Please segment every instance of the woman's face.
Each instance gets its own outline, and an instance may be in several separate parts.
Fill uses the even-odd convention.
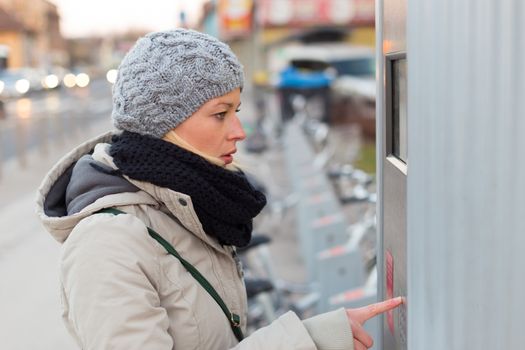
[[[176,134],[198,150],[210,156],[218,158],[224,161],[225,165],[233,162],[233,154],[237,151],[236,146],[237,141],[245,140],[246,135],[237,114],[240,106],[240,89],[236,89],[227,94],[211,100],[206,103],[187,119],[175,128]]]

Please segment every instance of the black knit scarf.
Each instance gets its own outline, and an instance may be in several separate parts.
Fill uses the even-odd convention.
[[[189,195],[205,232],[209,235],[216,237],[221,244],[242,247],[248,244],[251,238],[252,228],[252,220],[262,209],[266,203],[265,195],[254,189],[241,171],[231,171],[211,163],[199,156],[174,144],[160,139],[129,132],[124,132],[113,137],[110,154],[120,171],[132,179],[149,182],[160,187],[165,187]]]

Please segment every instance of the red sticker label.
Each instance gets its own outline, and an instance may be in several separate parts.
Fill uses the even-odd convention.
[[[339,214],[335,214],[331,215],[326,215],[319,218],[312,223],[312,228],[316,229],[319,228],[330,225],[336,222],[342,221],[342,216]]]
[[[393,298],[394,282],[394,264],[392,255],[388,249],[385,253],[385,259],[386,267],[385,265],[386,288],[386,300]],[[388,326],[392,334],[394,334],[394,329],[393,310],[389,310],[386,314]]]
[[[327,196],[323,193],[319,194],[317,194],[309,197],[308,199],[308,203],[311,204],[318,204],[324,202],[328,200],[328,196]]]
[[[358,288],[356,289],[345,293],[344,296],[345,301],[349,302],[352,301],[362,298],[364,295],[364,289],[362,288]]]

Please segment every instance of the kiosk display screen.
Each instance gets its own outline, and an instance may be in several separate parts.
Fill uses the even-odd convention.
[[[392,154],[405,163],[407,163],[408,156],[407,141],[407,108],[406,104],[407,100],[407,71],[406,58],[399,58],[401,59],[392,60],[392,112]]]

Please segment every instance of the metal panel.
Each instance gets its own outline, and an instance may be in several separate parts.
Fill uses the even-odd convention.
[[[399,81],[392,70],[394,62],[406,59],[405,53],[406,49],[405,27],[406,19],[406,0],[383,0],[383,16],[380,29],[383,38],[379,57],[381,77],[381,84],[378,88],[381,94],[376,102],[376,106],[382,105],[376,115],[381,132],[376,134],[382,136],[378,156],[381,161],[379,190],[380,194],[380,248],[378,252],[380,268],[379,281],[381,299],[390,298],[394,296],[407,296],[406,281],[406,193],[407,165],[392,155],[394,117],[393,110],[394,102],[393,97],[400,95],[393,92],[396,87],[395,81]],[[390,350],[401,350],[406,349],[406,321],[404,305],[396,310],[388,312],[383,318],[382,324],[382,348]],[[406,106],[406,98],[402,103]]]
[[[383,31],[383,40],[377,42],[382,44],[383,53],[402,52],[406,50],[406,0],[382,0],[384,12],[382,25]]]
[[[525,110],[523,102],[525,87],[525,6],[523,0],[434,0],[430,1],[409,1],[407,38],[410,58],[408,87],[410,171],[407,184],[408,194],[408,238],[409,348],[431,350],[454,349],[524,349],[525,299],[522,294],[525,289],[525,253],[525,162],[523,158],[525,147]]]

